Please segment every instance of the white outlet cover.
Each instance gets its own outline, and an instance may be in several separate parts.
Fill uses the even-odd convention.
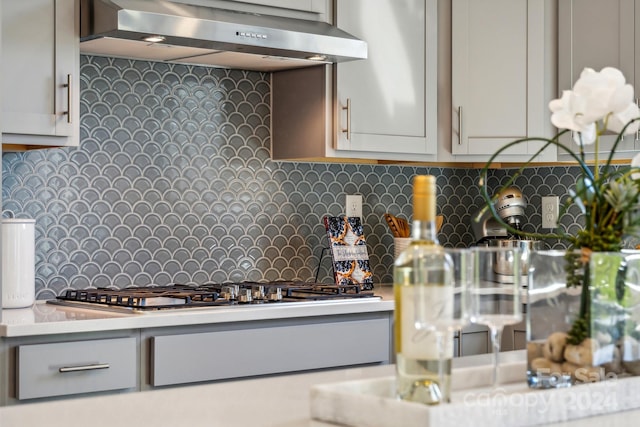
[[[362,202],[363,198],[362,195],[347,195],[345,202],[345,210],[346,216],[351,217],[358,217],[362,218],[363,213],[362,210]]]
[[[558,218],[559,212],[559,196],[543,196],[541,205],[542,223],[542,228],[547,228],[552,229],[557,227]]]

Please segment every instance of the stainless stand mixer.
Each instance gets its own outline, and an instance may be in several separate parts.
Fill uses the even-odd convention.
[[[515,229],[520,230],[524,221],[525,208],[527,204],[520,190],[514,187],[510,187],[498,193],[494,206],[497,213],[503,221]],[[478,243],[495,238],[510,239],[518,239],[518,236],[510,235],[505,227],[495,219],[490,209],[485,209],[478,221],[472,220],[472,226],[475,238]],[[482,208],[471,217],[476,218],[482,210]]]
[[[486,279],[501,283],[508,283],[513,282],[514,274],[520,274],[522,283],[526,285],[528,272],[528,262],[531,251],[541,249],[542,241],[522,239],[521,236],[512,234],[499,222],[495,219],[490,209],[483,211],[481,209],[472,216],[472,227],[478,246],[507,247],[520,247],[522,255],[520,272],[514,272],[512,263],[507,259],[494,259],[493,276]],[[514,187],[510,187],[498,193],[494,206],[499,217],[507,224],[517,230],[521,230],[525,220],[525,214],[526,202],[520,190]],[[478,221],[474,220],[480,215]]]

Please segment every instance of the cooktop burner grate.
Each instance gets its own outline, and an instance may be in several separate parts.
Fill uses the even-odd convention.
[[[87,306],[118,307],[146,311],[170,309],[257,304],[270,304],[286,302],[296,302],[326,300],[333,300],[374,297],[373,291],[362,291],[359,285],[342,285],[287,281],[277,281],[275,282],[250,282],[191,285],[176,284],[167,286],[130,287],[122,289],[102,288],[75,290],[68,290],[62,295],[56,298],[57,302]]]

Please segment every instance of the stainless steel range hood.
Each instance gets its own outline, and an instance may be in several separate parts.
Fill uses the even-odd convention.
[[[81,0],[81,41],[80,48],[82,53],[174,62],[199,64],[264,71],[271,71],[367,58],[367,44],[329,24],[321,22],[239,12],[161,0]],[[161,41],[150,42],[148,37],[155,37]]]

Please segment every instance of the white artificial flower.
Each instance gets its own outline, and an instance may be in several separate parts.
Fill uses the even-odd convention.
[[[574,131],[574,141],[580,145],[588,145],[593,143],[596,138],[596,128],[594,122],[584,123],[584,112],[586,108],[585,98],[572,91],[564,90],[562,98],[553,100],[549,103],[549,107],[552,112],[551,120],[552,124],[558,128],[567,129]]]
[[[586,106],[585,99],[579,96],[572,91],[564,90],[561,98],[553,100],[549,103],[549,107],[552,112],[551,120],[554,126],[564,129],[569,129],[578,132],[583,132],[586,127],[582,119]]]
[[[631,162],[631,167],[634,169],[640,169],[640,153],[639,153],[634,156],[634,157]],[[636,172],[631,174],[631,178],[634,180],[640,180],[640,172]]]
[[[607,124],[608,129],[617,133],[620,133],[626,124],[632,120],[640,117],[640,108],[635,103],[631,103],[626,108],[626,109],[617,113],[613,113],[609,118]],[[632,134],[638,131],[640,124],[638,121],[634,121],[625,129],[624,134]]]
[[[609,67],[605,67],[599,73],[589,68],[585,68],[582,72],[580,77],[574,85],[573,90],[577,96],[583,98],[585,103],[582,111],[584,123],[591,123],[602,119],[610,113],[617,113],[626,109],[629,104],[633,103],[633,89],[631,85],[627,85],[623,74],[617,69]]]
[[[575,143],[582,146],[590,145],[594,143],[596,139],[596,127],[595,123],[591,123],[591,124],[587,126],[580,132],[573,132],[573,138]]]
[[[574,137],[575,142],[581,145],[589,145],[596,141],[597,136],[595,123],[606,118],[607,129],[620,133],[626,124],[636,118],[640,117],[640,110],[633,100],[634,92],[633,87],[627,84],[623,74],[617,68],[605,67],[599,73],[590,68],[585,68],[571,91],[563,91],[562,98],[549,102],[549,107],[552,113],[551,120],[554,125],[561,129],[569,129],[575,132]],[[639,122],[632,122],[625,131],[625,135],[636,132],[640,126]]]

